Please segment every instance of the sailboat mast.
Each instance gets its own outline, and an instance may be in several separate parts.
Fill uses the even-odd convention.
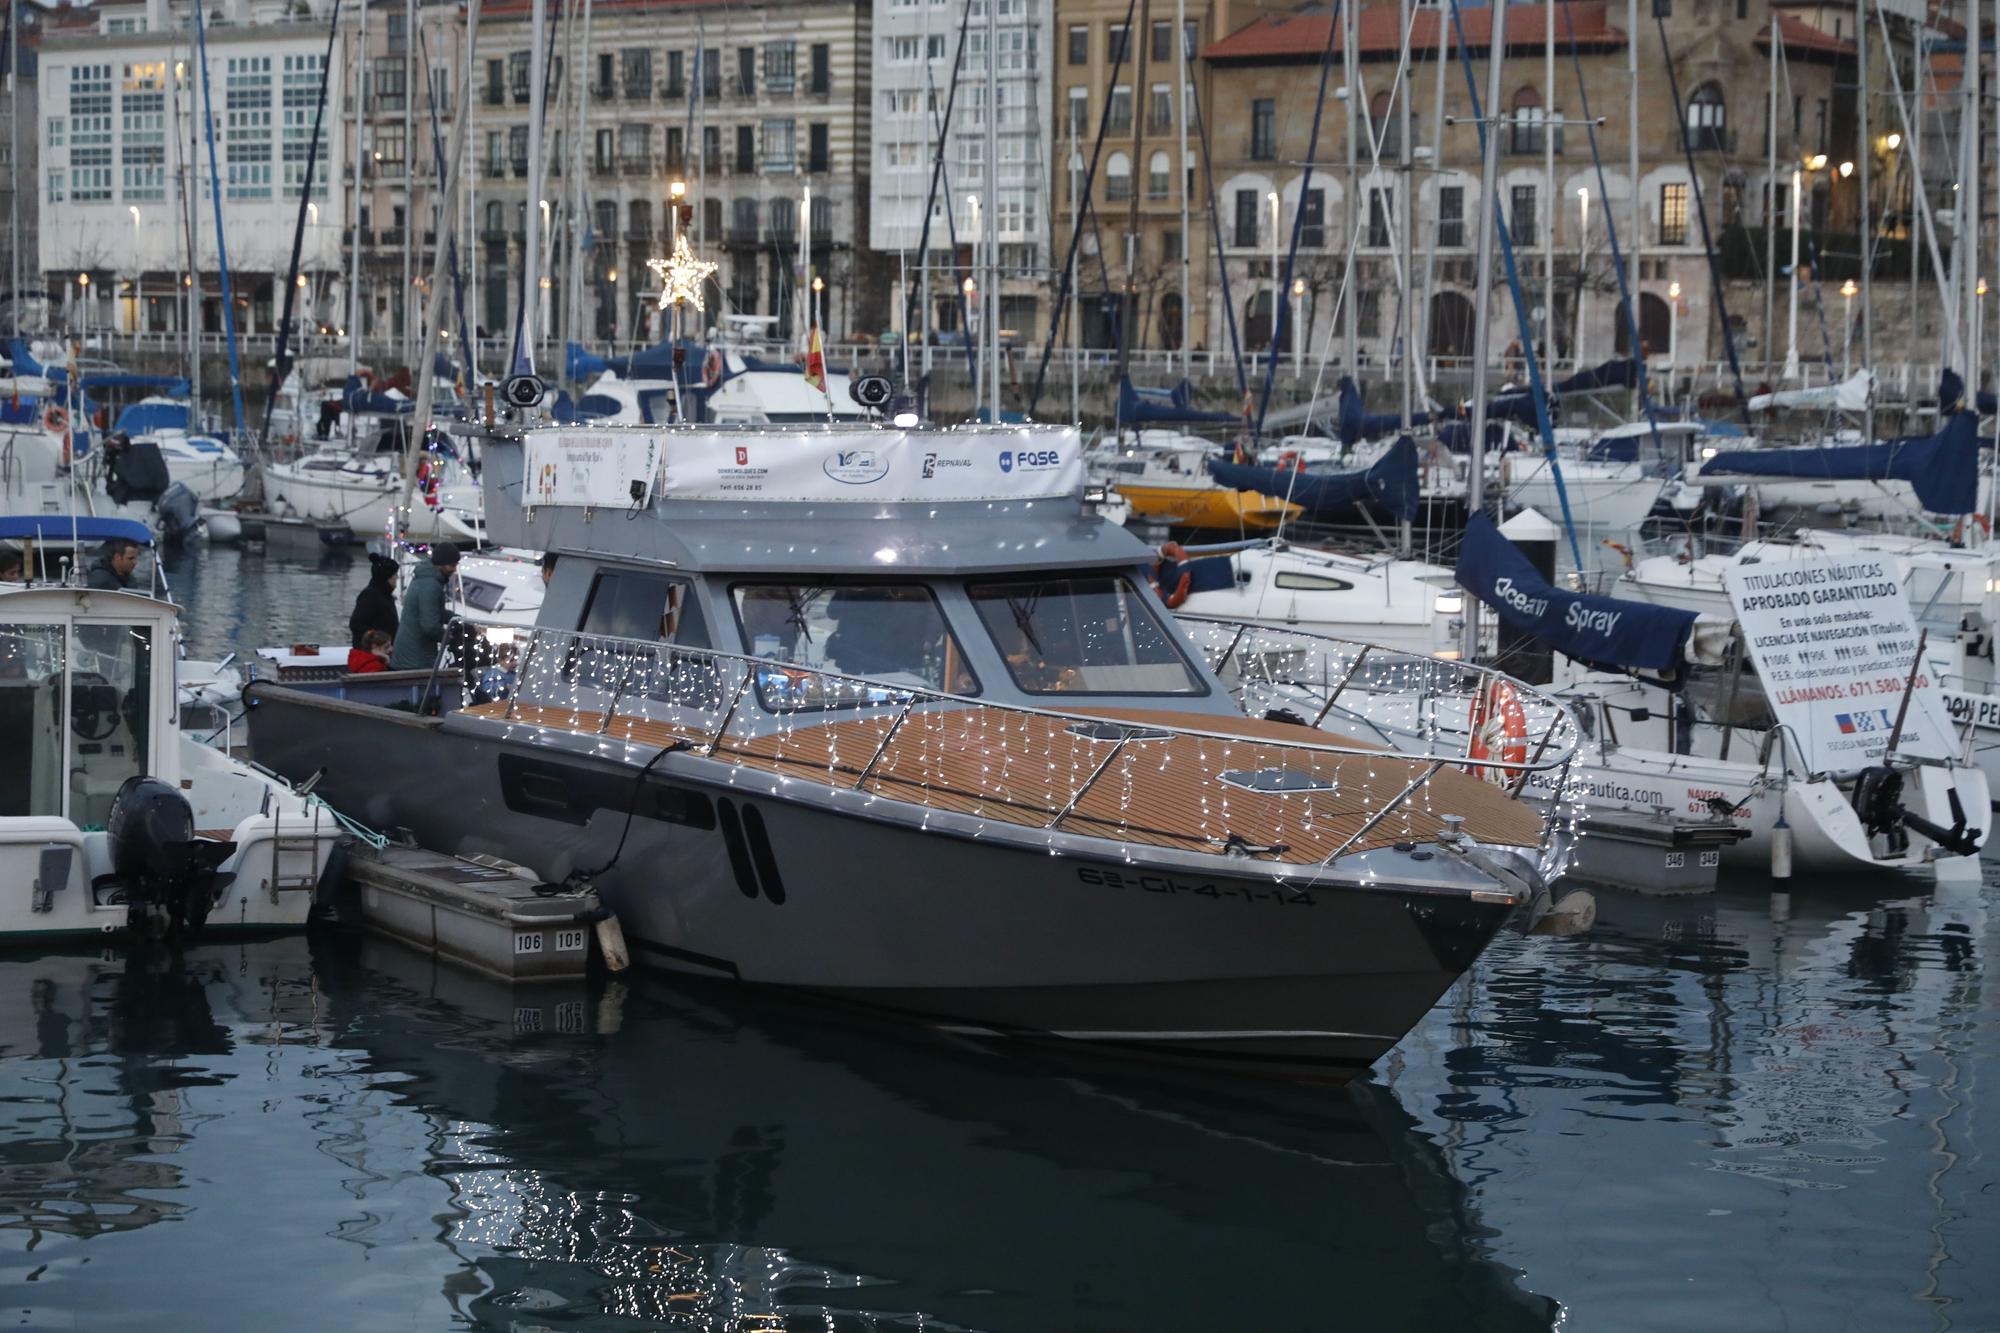
[[[987,342],[984,363],[988,371],[990,420],[997,425],[1001,419],[1000,294],[1000,269],[998,248],[999,180],[999,95],[998,0],[987,0],[986,160],[987,206],[985,210],[985,243],[986,255],[984,321]],[[1143,86],[1143,52],[1140,85]],[[1133,192],[1136,210],[1137,188]]]
[[[1481,125],[1482,171],[1476,251],[1472,403],[1470,412],[1469,435],[1467,516],[1484,510],[1484,453],[1491,321],[1489,311],[1492,283],[1494,233],[1500,211],[1496,195],[1500,124],[1495,118],[1501,95],[1505,49],[1505,7],[1489,7],[1488,84]],[[1475,660],[1479,646],[1477,599],[1466,599],[1464,661]]]
[[[352,380],[359,371],[361,239],[359,218],[364,170],[364,146],[362,132],[367,4],[356,6],[355,42],[351,62],[354,73],[354,97],[352,127],[353,185],[350,207],[350,275],[347,294],[349,355],[348,379]],[[354,437],[354,415],[345,412],[350,443]]]
[[[1363,217],[1357,192],[1359,95],[1356,73],[1357,3],[1349,1],[1340,5],[1341,36],[1346,119],[1346,229],[1351,271],[1354,248],[1352,241]],[[1345,367],[1349,375],[1359,376],[1358,343],[1357,293],[1350,284],[1343,288],[1342,308]],[[1284,293],[1275,293],[1271,328],[1277,327],[1278,305]],[[1274,340],[1270,354],[1275,358],[1277,351]],[[1274,260],[1273,283],[1278,281]],[[1303,194],[1299,206],[1303,208]]]
[[[186,323],[189,357],[190,399],[193,419],[198,426],[201,421],[200,291],[198,233],[199,211],[197,204],[199,187],[198,159],[195,150],[193,97],[190,76],[193,52],[190,47],[188,63],[177,62],[177,113],[180,103],[179,90],[186,90],[187,96],[188,130],[183,157],[183,202],[187,251]]]
[[[413,169],[415,158],[414,122],[415,84],[418,76],[428,79],[428,69],[419,70],[414,58],[415,30],[415,0],[405,0],[405,18],[403,64],[404,82],[403,172],[405,213],[403,231],[403,269],[400,301],[403,307],[402,360],[408,366],[415,341],[412,298],[414,270],[413,254],[420,227],[416,209],[417,178]],[[430,367],[414,368],[424,375],[430,374]]]
[[[546,0],[531,0],[530,13],[531,39],[529,80],[530,104],[528,123],[528,183],[522,283],[522,310],[513,371],[517,374],[535,374],[535,352],[538,344],[542,261],[539,203],[542,197],[544,168],[542,138],[545,109],[545,70],[547,54]]]
[[[1963,263],[1955,263],[1963,309],[1961,350],[1977,346],[1971,334],[1978,321],[1978,298],[1975,293],[1981,216],[1978,135],[1981,112],[1981,60],[1980,8],[1977,0],[1969,0],[1965,60],[1965,101],[1959,127],[1961,158],[1960,227],[1953,255],[1964,254]],[[1968,362],[1967,379],[1975,396],[1981,383],[1980,368]]]
[[[1769,20],[1769,49],[1767,125],[1767,171],[1763,214],[1766,239],[1763,326],[1763,351],[1767,377],[1775,339],[1775,319],[1776,194],[1778,188],[1777,157],[1779,99],[1778,92],[1778,49],[1781,38],[1778,12],[1772,9]]]
[[[1543,240],[1542,331],[1544,366],[1555,366],[1557,281],[1555,267],[1555,237],[1557,220],[1561,216],[1562,202],[1555,179],[1555,0],[1544,0],[1544,65],[1542,127],[1545,191],[1545,217],[1542,221]],[[1495,129],[1499,128],[1500,106],[1496,102],[1487,108]],[[1504,5],[1497,11],[1496,20],[1502,24],[1504,41]],[[1579,307],[1581,302],[1581,273],[1579,269]]]
[[[584,300],[582,237],[587,206],[583,166],[584,145],[587,138],[592,82],[590,75],[591,50],[592,0],[582,0],[581,46],[570,62],[569,80],[572,86],[575,109],[568,159],[564,168],[570,183],[569,231],[570,245],[565,336],[568,341],[582,343]],[[598,243],[615,246],[615,236],[600,239]],[[638,282],[640,271],[635,269],[630,275],[631,282]],[[668,200],[669,210],[678,207],[674,200]],[[669,229],[675,224],[669,219]]]
[[[1643,274],[1643,205],[1640,188],[1639,123],[1638,101],[1639,83],[1637,43],[1640,37],[1638,0],[1627,0],[1626,18],[1627,53],[1628,152],[1628,180],[1630,184],[1628,231],[1627,288],[1636,294]],[[1644,358],[1648,349],[1635,345],[1631,350],[1634,358]]]
[[[1865,409],[1865,439],[1874,441],[1875,390],[1872,381],[1874,363],[1872,337],[1872,273],[1875,248],[1871,217],[1871,170],[1873,147],[1870,132],[1870,86],[1868,56],[1869,45],[1866,0],[1855,0],[1859,149],[1857,154],[1859,182],[1859,224],[1861,260],[1861,316],[1863,364],[1870,370],[1871,382]],[[1850,346],[1853,332],[1851,325],[1843,333],[1843,346]]]
[[[1180,200],[1180,274],[1181,306],[1179,336],[1183,380],[1191,377],[1191,330],[1192,326],[1191,277],[1192,254],[1190,222],[1187,122],[1188,48],[1185,0],[1176,0],[1175,43],[1177,72],[1173,113],[1178,133],[1175,188]]]
[[[7,35],[7,78],[10,106],[10,163],[18,165],[20,161],[19,144],[20,104],[18,82],[19,21],[17,0],[9,0]],[[13,331],[18,333],[21,325],[20,316],[21,265],[20,250],[20,191],[18,178],[10,192],[10,245],[11,271],[9,295]]]
[[[1399,0],[1398,15],[1400,35],[1399,65],[1401,84],[1396,90],[1398,122],[1398,165],[1403,185],[1401,202],[1404,276],[1401,286],[1395,339],[1401,350],[1400,430],[1407,432],[1412,428],[1415,355],[1412,339],[1414,324],[1414,264],[1418,192],[1412,171],[1412,101],[1414,90],[1414,65],[1412,57],[1412,20],[1410,0]],[[1402,554],[1409,554],[1409,523],[1400,524]],[[1295,337],[1304,337],[1304,326],[1295,333]]]

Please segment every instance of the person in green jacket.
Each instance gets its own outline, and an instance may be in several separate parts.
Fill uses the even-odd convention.
[[[457,569],[460,554],[452,543],[441,541],[432,545],[428,563],[420,563],[414,568],[402,605],[400,624],[396,632],[390,666],[392,670],[430,669],[436,661],[442,642],[447,618],[446,585]]]

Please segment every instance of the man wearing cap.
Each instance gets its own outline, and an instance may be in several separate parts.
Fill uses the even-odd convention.
[[[396,632],[390,666],[392,670],[429,669],[435,663],[442,643],[446,621],[446,583],[456,573],[460,555],[452,543],[440,541],[432,545],[429,561],[415,566],[402,605],[401,622]]]

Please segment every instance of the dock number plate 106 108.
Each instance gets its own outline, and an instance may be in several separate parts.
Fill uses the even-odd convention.
[[[570,952],[583,950],[586,946],[587,933],[580,929],[567,929],[554,932],[553,952]],[[540,931],[517,933],[514,942],[514,953],[519,954],[539,954],[545,951],[545,933]]]

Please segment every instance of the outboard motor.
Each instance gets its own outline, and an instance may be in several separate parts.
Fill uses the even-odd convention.
[[[1967,831],[1964,811],[1955,787],[1947,791],[1954,822],[1949,829],[1907,810],[1902,803],[1903,773],[1887,766],[1874,766],[1856,773],[1850,804],[1870,837],[1885,836],[1890,855],[1901,855],[1908,847],[1908,829],[1913,829],[1953,856],[1970,856],[1978,854],[1981,838],[1979,830]]]
[[[116,795],[107,821],[113,866],[112,876],[129,908],[128,926],[142,938],[152,940],[197,934],[221,891],[234,876],[220,873],[217,867],[234,853],[236,844],[195,838],[191,806],[172,785],[151,777],[135,776],[124,781]]]
[[[160,532],[163,540],[174,543],[183,542],[192,536],[200,522],[199,499],[185,483],[176,481],[161,494],[155,505],[160,521]]]

